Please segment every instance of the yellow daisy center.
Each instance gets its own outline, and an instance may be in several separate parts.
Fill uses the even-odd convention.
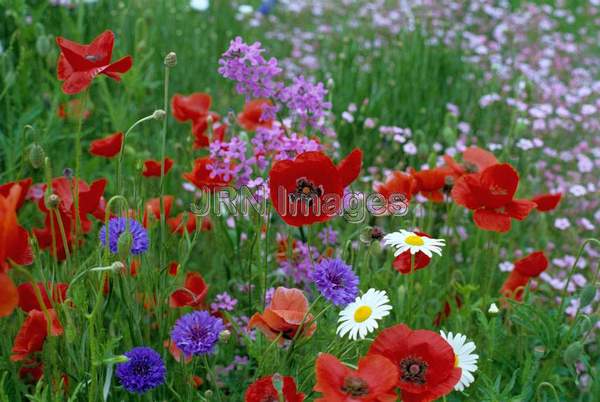
[[[372,313],[372,309],[368,306],[362,306],[355,310],[354,317],[355,321],[359,323],[363,322],[368,319],[371,315]]]
[[[455,358],[454,367],[458,367],[459,365],[459,359],[458,355],[455,355]]]
[[[415,246],[420,246],[424,245],[424,241],[420,236],[416,235],[413,234],[406,237],[405,241],[408,245]]]

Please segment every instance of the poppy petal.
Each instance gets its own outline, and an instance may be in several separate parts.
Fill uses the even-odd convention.
[[[480,209],[475,211],[473,215],[473,219],[475,223],[479,228],[490,231],[501,232],[501,233],[509,231],[511,227],[511,219],[508,215],[491,210],[487,209]]]
[[[362,149],[356,148],[338,164],[338,171],[340,175],[340,180],[343,188],[348,186],[359,176],[362,165],[363,155]]]
[[[3,289],[0,293],[0,317],[5,317],[11,314],[18,304],[19,300],[18,291],[11,278],[5,273],[0,272],[0,289]]]

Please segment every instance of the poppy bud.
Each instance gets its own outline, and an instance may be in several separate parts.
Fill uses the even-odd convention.
[[[123,355],[118,355],[120,356],[112,356],[114,357],[104,359],[103,362],[105,364],[111,364],[124,363],[130,360],[129,359],[127,356]]]
[[[161,109],[158,109],[153,112],[152,117],[153,118],[158,121],[160,121],[164,119],[166,115],[166,113],[165,111]]]
[[[335,84],[333,78],[330,77],[327,81],[327,89],[330,91],[334,88]]]
[[[45,56],[49,53],[51,45],[50,46],[50,41],[49,37],[45,35],[42,35],[37,38],[36,43],[36,49],[39,55],[41,56]]]
[[[448,145],[449,144],[455,144],[456,142],[456,131],[451,128],[447,126],[443,128],[442,132],[442,136]]]
[[[164,63],[166,67],[171,68],[175,67],[177,64],[177,57],[175,52],[170,52],[165,56],[164,61]]]
[[[213,394],[212,390],[209,390],[205,391],[204,395],[207,400],[207,401],[211,399],[209,398],[212,398]]]
[[[37,143],[33,143],[30,147],[29,152],[29,160],[31,164],[34,169],[38,169],[42,167],[44,163],[45,156],[45,152],[43,148]]]
[[[60,199],[58,195],[54,194],[50,194],[46,199],[46,200],[45,204],[48,209],[56,209],[58,206],[60,202]]]
[[[583,357],[584,352],[583,345],[580,341],[576,341],[567,347],[563,355],[563,361],[568,365],[573,365],[579,360]]]
[[[546,352],[546,348],[542,345],[537,345],[539,346],[534,347],[534,356],[539,359],[543,358]]]
[[[276,374],[273,374],[272,379],[273,386],[280,396],[282,394],[283,390],[283,380],[282,376],[278,373],[274,373]]]
[[[119,237],[118,242],[118,247],[117,249],[119,258],[123,260],[127,258],[129,256],[133,240],[133,238],[132,234],[128,231],[124,233]]]
[[[594,299],[596,295],[596,288],[593,284],[588,284],[588,285],[584,287],[580,294],[579,301],[580,299],[580,308],[583,308],[589,305]]]

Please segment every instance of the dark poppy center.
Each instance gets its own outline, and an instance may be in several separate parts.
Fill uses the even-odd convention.
[[[87,60],[93,63],[94,63],[100,60],[101,58],[101,56],[99,55],[94,54],[90,55],[86,55],[85,58]]]
[[[323,190],[322,186],[318,186],[312,182],[307,179],[305,176],[296,180],[296,190],[289,195],[290,200],[294,202],[298,200],[302,200],[309,204],[319,197],[323,195]]]
[[[361,378],[349,376],[344,379],[344,383],[341,389],[346,394],[353,396],[363,396],[369,394],[369,388],[367,382]]]
[[[401,379],[404,381],[413,383],[421,385],[425,383],[425,376],[428,366],[428,364],[420,358],[416,357],[409,357],[404,359],[400,363],[401,375]]]
[[[278,402],[278,399],[274,396],[271,394],[270,394],[263,396],[263,398],[259,401],[262,402]]]

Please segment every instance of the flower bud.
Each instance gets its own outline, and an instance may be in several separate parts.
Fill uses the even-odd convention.
[[[175,67],[177,64],[177,57],[175,52],[170,52],[165,56],[164,61],[164,63],[166,67],[171,68]]]
[[[42,167],[44,163],[45,156],[45,152],[43,148],[39,144],[34,143],[30,146],[29,153],[29,159],[30,163],[34,169],[38,169]]]
[[[382,250],[381,247],[381,243],[378,241],[373,241],[371,244],[369,249],[371,254],[376,256],[381,254]]]
[[[278,393],[279,394],[281,395],[283,392],[283,378],[279,373],[275,373],[274,375],[273,373],[272,380],[273,386]]]
[[[51,46],[49,37],[46,35],[42,35],[37,37],[36,44],[36,49],[37,51],[40,56],[45,56],[49,53]]]
[[[588,285],[584,287],[580,294],[580,308],[583,308],[589,305],[595,299],[596,293],[596,287],[592,284],[588,284]]]
[[[73,169],[67,167],[63,169],[63,176],[64,176],[69,179],[73,177]]]
[[[50,194],[46,199],[45,204],[48,209],[56,209],[60,203],[60,198],[58,195],[54,194]]]
[[[153,112],[152,117],[153,118],[158,121],[159,121],[163,120],[166,116],[166,112],[165,111],[161,109],[158,109]]]
[[[225,329],[219,333],[219,341],[222,342],[227,342],[229,339],[231,335],[231,333],[229,330]]]
[[[129,361],[129,358],[127,356],[123,355],[118,355],[120,356],[114,356],[103,360],[103,363],[108,365],[109,364],[125,363],[125,362]]]
[[[335,85],[335,83],[333,79],[333,78],[330,77],[327,81],[327,88],[329,91],[333,89]]]
[[[563,361],[568,365],[573,365],[579,360],[583,357],[584,353],[583,345],[580,341],[576,341],[569,345],[564,352],[563,357]]]

